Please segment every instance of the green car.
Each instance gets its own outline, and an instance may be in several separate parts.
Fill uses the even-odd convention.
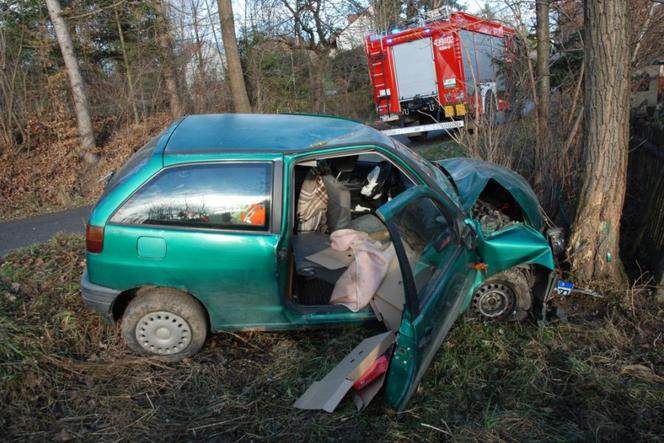
[[[386,382],[387,401],[396,408],[404,407],[456,318],[465,311],[485,319],[517,319],[540,307],[551,285],[556,239],[548,238],[540,206],[531,188],[519,175],[496,165],[469,159],[452,159],[433,164],[400,143],[363,124],[339,118],[321,116],[220,114],[188,116],[178,120],[138,151],[110,180],[91,214],[86,230],[87,266],[80,283],[83,301],[110,321],[119,322],[128,347],[140,354],[173,360],[192,355],[202,347],[209,332],[239,330],[284,330],[377,321],[377,312],[368,305],[352,308],[330,301],[336,283],[352,263],[335,266],[315,258],[330,248],[330,233],[346,228],[394,249],[393,272],[398,288],[397,338]],[[361,278],[378,278],[378,273],[364,273]]]

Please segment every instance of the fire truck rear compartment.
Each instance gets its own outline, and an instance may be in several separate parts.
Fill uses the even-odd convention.
[[[438,90],[434,61],[432,38],[424,38],[395,45],[392,49],[392,53],[394,62],[399,98],[400,102],[407,102],[413,100],[421,101],[423,99],[429,97],[437,96]]]

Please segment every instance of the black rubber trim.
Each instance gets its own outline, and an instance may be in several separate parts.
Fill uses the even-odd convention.
[[[121,291],[114,289],[94,284],[89,279],[86,268],[81,278],[80,286],[82,299],[87,307],[101,314],[104,319],[110,323],[114,323],[112,312],[112,307],[113,303]]]

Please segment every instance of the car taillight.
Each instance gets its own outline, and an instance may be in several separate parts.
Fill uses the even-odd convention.
[[[86,247],[87,251],[93,253],[97,253],[101,252],[103,248],[104,228],[87,224],[86,227]]]

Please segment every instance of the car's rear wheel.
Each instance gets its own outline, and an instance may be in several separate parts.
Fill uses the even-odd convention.
[[[178,290],[167,288],[150,288],[142,291],[129,303],[122,319],[121,327],[123,336],[129,348],[135,353],[170,361],[176,361],[195,354],[204,344],[207,334],[207,315],[199,302],[189,295]]]
[[[472,303],[472,310],[474,315],[484,320],[497,321],[521,320],[525,318],[532,305],[532,294],[524,269],[514,268],[496,275],[489,278],[474,292]]]

